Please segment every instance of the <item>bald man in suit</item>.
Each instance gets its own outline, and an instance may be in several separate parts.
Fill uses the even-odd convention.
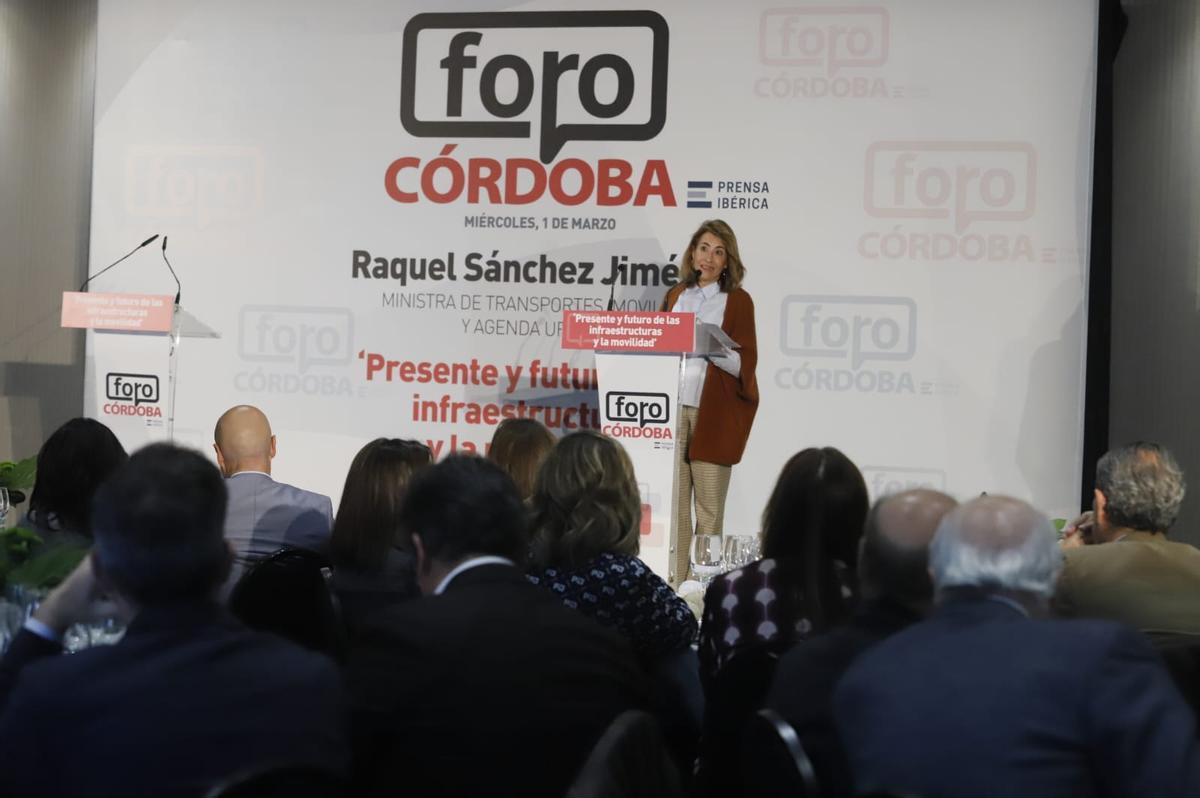
[[[233,581],[246,566],[286,546],[306,549],[323,554],[327,554],[332,522],[332,505],[329,497],[275,481],[271,476],[271,464],[276,452],[276,438],[264,413],[255,406],[239,405],[228,410],[218,420],[214,434],[217,463],[224,477],[229,498],[224,534],[236,550]]]

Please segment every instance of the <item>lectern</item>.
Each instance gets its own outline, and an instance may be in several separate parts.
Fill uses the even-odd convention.
[[[61,321],[63,327],[82,328],[88,331],[87,354],[85,368],[84,413],[107,424],[129,452],[156,440],[171,440],[174,435],[174,412],[179,344],[182,338],[219,338],[219,334],[175,303],[170,295],[86,292],[64,292]]]

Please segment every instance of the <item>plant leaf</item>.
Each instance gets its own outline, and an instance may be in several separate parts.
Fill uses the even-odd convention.
[[[22,489],[29,489],[35,484],[37,457],[33,456],[13,463],[13,467],[7,478],[7,486]]]

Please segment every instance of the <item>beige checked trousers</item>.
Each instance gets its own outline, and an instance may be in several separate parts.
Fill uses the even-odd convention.
[[[677,518],[675,539],[671,543],[668,582],[674,588],[688,578],[691,545],[693,537],[692,510],[693,496],[695,501],[696,521],[694,529],[696,534],[722,534],[725,503],[731,475],[731,466],[689,460],[687,453],[698,415],[698,408],[680,405],[676,439],[677,473],[677,493],[676,500]]]

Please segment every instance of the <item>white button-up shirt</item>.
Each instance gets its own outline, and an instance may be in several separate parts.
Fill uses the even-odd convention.
[[[686,355],[680,389],[679,402],[684,406],[698,407],[709,361],[736,378],[740,375],[740,354],[735,350],[726,350],[721,353],[707,356],[697,355]],[[693,286],[683,291],[672,310],[676,312],[691,312],[696,314],[696,324],[709,323],[719,326],[723,323],[728,295],[720,289],[719,283],[715,282],[703,287]]]

